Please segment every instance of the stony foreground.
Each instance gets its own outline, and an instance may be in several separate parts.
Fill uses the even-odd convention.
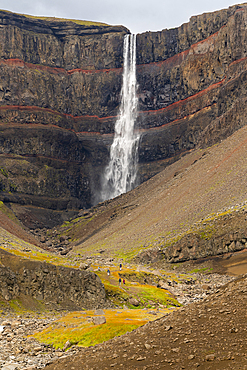
[[[79,370],[86,369],[96,370],[101,369],[165,369],[179,369],[220,370],[233,369],[243,370],[247,369],[247,354],[246,350],[247,336],[247,305],[247,274],[242,277],[234,280],[207,297],[201,302],[196,302],[154,322],[148,324],[130,333],[97,346],[81,350],[77,355],[61,359],[47,366],[46,370],[61,370],[66,368]]]
[[[47,327],[51,326],[54,321],[65,314],[55,314],[51,313],[41,317],[34,316],[30,314],[19,316],[14,315],[10,310],[6,310],[5,315],[1,316],[0,327],[0,365],[2,370],[31,370],[42,368],[58,359],[74,355],[82,350],[75,346],[70,347],[67,351],[56,350],[51,346],[38,342],[33,336],[35,332],[42,331]],[[195,274],[196,279],[186,280],[184,284],[178,284],[174,281],[171,281],[171,286],[163,287],[163,289],[167,289],[178,298],[181,303],[188,305],[195,301],[201,300],[217,290],[222,286],[234,278],[226,275],[211,274],[207,275],[201,274]],[[153,315],[160,317],[160,309],[151,311]]]
[[[21,369],[32,370],[39,368],[41,368],[62,356],[67,356],[70,354],[75,354],[77,350],[75,347],[71,348],[66,353],[60,350],[56,350],[52,347],[40,343],[31,336],[35,331],[43,329],[52,323],[56,319],[48,318],[37,319],[35,318],[22,318],[19,317],[15,318],[4,319],[1,326],[4,326],[4,330],[0,334],[0,365],[2,370],[17,370]]]

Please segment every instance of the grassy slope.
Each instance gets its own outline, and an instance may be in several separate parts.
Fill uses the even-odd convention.
[[[70,19],[53,17],[37,16],[29,15],[25,14],[15,13],[21,16],[23,16],[27,18],[34,19],[49,21],[55,22],[53,21],[60,22],[71,22],[75,23],[79,25],[88,26],[109,26],[108,24],[100,22],[98,22],[83,20]],[[1,9],[0,8],[0,12],[3,11],[9,13],[13,13],[13,12]]]
[[[137,299],[139,303],[138,308],[152,308],[159,307],[164,308],[168,307],[181,306],[175,298],[169,291],[162,289],[156,287],[158,282],[161,278],[151,273],[138,272],[135,265],[132,265],[131,268],[123,268],[120,273],[118,266],[110,266],[111,273],[108,277],[106,267],[97,272],[96,265],[95,267],[95,271],[100,278],[104,285],[106,290],[106,294],[112,303],[120,307],[136,308],[129,303],[129,298],[132,297]],[[119,286],[119,277],[126,279],[126,284]],[[150,276],[150,281],[146,283],[143,277],[148,275]]]
[[[241,204],[247,201],[247,186],[246,182],[247,174],[246,152],[247,146],[247,127],[245,127],[221,143],[205,150],[195,150],[131,192],[93,208],[91,216],[78,218],[63,226],[60,231],[74,240],[74,253],[91,254],[97,254],[99,250],[104,249],[104,255],[132,258],[139,250],[149,247],[165,245],[175,238],[180,237],[184,233],[198,226],[202,235],[210,231],[203,229],[203,219],[216,219],[227,210],[231,212]]]

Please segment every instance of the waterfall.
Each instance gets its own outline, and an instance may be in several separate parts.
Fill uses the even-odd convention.
[[[134,127],[137,116],[137,109],[138,101],[137,97],[136,66],[136,35],[126,35],[124,39],[124,52],[123,57],[124,61],[123,70],[123,79],[121,93],[121,99],[119,117],[115,124],[115,132],[113,142],[110,149],[110,160],[108,165],[105,170],[102,183],[101,199],[104,200],[110,199],[127,192],[131,190],[136,186],[137,178],[138,145],[139,141],[139,134],[134,131]]]

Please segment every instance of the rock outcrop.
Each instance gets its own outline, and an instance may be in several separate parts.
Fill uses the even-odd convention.
[[[163,256],[167,262],[174,263],[178,263],[190,260],[194,260],[211,256],[221,255],[221,254],[239,251],[243,250],[247,248],[247,231],[241,233],[237,232],[236,234],[229,234],[225,235],[221,238],[213,238],[206,240],[201,238],[196,235],[191,234],[182,238],[181,240],[175,243],[170,247],[166,248],[163,252]]]
[[[130,31],[121,26],[95,25],[73,21],[61,21],[54,19],[38,19],[0,11],[0,196],[0,200],[25,205],[29,212],[36,207],[58,211],[91,207],[99,190],[101,173],[108,160],[109,148],[113,138],[114,124],[118,112],[122,79],[123,36]],[[137,66],[138,92],[140,113],[137,124],[142,134],[139,152],[139,165],[140,181],[144,181],[185,153],[198,146],[205,147],[224,139],[246,123],[246,89],[247,53],[245,42],[247,37],[246,24],[247,4],[240,4],[225,10],[193,17],[189,22],[176,29],[145,33],[137,35]],[[42,220],[36,219],[36,226],[46,226]]]
[[[221,215],[209,217],[209,220],[202,220],[184,234],[177,235],[176,240],[171,240],[166,244],[162,244],[158,247],[140,252],[135,259],[138,263],[146,264],[149,263],[155,263],[161,261],[171,263],[179,263],[192,260],[196,260],[208,257],[227,254],[247,249],[246,208],[241,208],[231,212],[222,212]]]
[[[44,262],[40,262],[22,259],[0,249],[0,256],[1,260],[0,269],[0,294],[3,300],[7,302],[13,299],[18,299],[25,301],[25,297],[29,297],[42,304],[47,308],[58,308],[75,310],[82,309],[91,309],[97,307],[104,307],[106,300],[104,287],[97,275],[90,271],[83,271],[79,269],[75,269],[52,265]]]

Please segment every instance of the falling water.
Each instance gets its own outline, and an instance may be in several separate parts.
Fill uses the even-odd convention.
[[[136,35],[126,35],[124,39],[124,55],[123,80],[121,92],[121,100],[119,117],[116,121],[114,139],[110,149],[110,160],[108,165],[105,170],[104,175],[101,196],[102,200],[110,199],[115,197],[132,189],[136,186],[137,176],[138,145],[139,139],[139,134],[134,131],[134,126],[137,115],[137,103],[138,101],[136,92],[137,88],[136,77]]]

